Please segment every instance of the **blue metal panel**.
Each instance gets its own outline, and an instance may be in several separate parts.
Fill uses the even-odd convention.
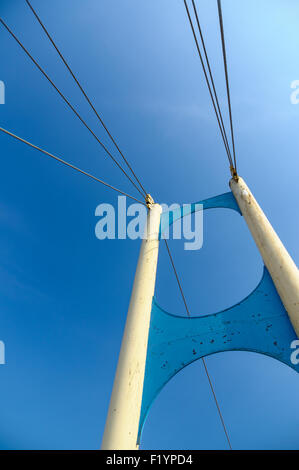
[[[232,307],[214,314],[196,317],[188,317],[172,315],[161,308],[153,298],[145,375],[138,439],[139,443],[143,426],[150,407],[159,392],[170,379],[187,365],[198,359],[214,353],[236,350],[250,351],[268,355],[288,365],[299,372],[299,366],[291,363],[291,344],[297,337],[267,269],[264,267],[263,277],[255,290],[247,297],[239,303]],[[229,208],[241,213],[233,194],[230,192],[182,207],[161,215],[160,236],[167,227],[182,217],[198,210],[203,210],[211,208]]]
[[[290,359],[292,351],[290,347],[292,341],[297,338],[284,307],[278,295],[272,280],[265,267],[262,279],[256,289],[244,300],[232,307],[214,314],[196,317],[185,317],[173,315],[165,311],[153,300],[144,386],[139,433],[139,439],[146,416],[153,401],[166,383],[177,373],[186,366],[198,359],[214,353],[236,350],[251,351],[256,352],[270,356],[288,365],[299,372],[299,365],[292,364]]]
[[[236,211],[242,214],[235,199],[231,191],[223,194],[194,203],[189,204],[185,206],[181,206],[173,211],[166,212],[161,214],[160,232],[160,236],[164,232],[166,228],[182,217],[193,213],[200,209],[203,210],[213,208],[228,208]]]

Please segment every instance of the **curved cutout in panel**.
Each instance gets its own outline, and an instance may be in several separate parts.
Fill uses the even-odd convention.
[[[263,277],[254,291],[242,301],[231,307],[217,313],[198,317],[184,317],[170,314],[159,307],[155,299],[153,300],[143,394],[138,440],[139,443],[143,426],[150,407],[159,392],[172,377],[189,364],[200,358],[219,352],[237,350],[250,351],[270,356],[286,364],[299,372],[299,365],[293,364],[291,358],[292,351],[291,344],[297,337],[267,269],[264,267]]]

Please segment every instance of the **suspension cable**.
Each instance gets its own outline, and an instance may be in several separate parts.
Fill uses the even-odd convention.
[[[50,83],[62,98],[64,101],[70,108],[92,135],[114,162],[131,182],[141,195],[143,198],[144,196],[139,188],[123,168],[97,136],[88,125],[71,103],[68,100],[64,95],[58,88],[47,74],[33,57],[21,42],[6,24],[1,17],[0,21],[9,33],[16,41],[21,47],[26,54],[40,71]]]
[[[210,95],[215,113],[222,138],[226,151],[230,166],[231,164],[232,166],[232,161],[229,148],[227,145],[223,131],[218,113],[213,95],[207,74],[205,66],[199,46],[195,31],[189,10],[186,0],[184,0],[185,7],[191,28],[199,56],[204,74]]]
[[[196,5],[194,0],[192,0],[192,3],[198,28],[205,57],[211,82],[217,107],[218,112],[222,127],[227,147],[231,158],[231,154],[228,141],[226,132],[223,120],[221,109],[219,103],[218,97],[212,72],[210,65],[210,63],[207,52],[203,35],[198,16]]]
[[[79,88],[88,103],[108,135],[127,166],[130,170],[132,174],[135,178],[145,195],[148,194],[147,193],[139,179],[136,175],[134,171],[113,137],[102,119],[96,109],[94,105],[83,88],[79,81],[74,73],[63,55],[56,44],[45,26],[37,13],[29,1],[30,0],[26,0],[26,2],[30,8],[43,30],[54,47],[67,69]]]
[[[62,159],[39,147],[14,134],[4,128],[0,127],[0,131],[29,146],[50,157],[82,174],[87,176],[111,189],[128,197],[144,205],[144,202],[143,202],[128,194],[111,185],[96,177],[91,174],[86,172]]]
[[[219,21],[220,26],[221,38],[223,57],[225,73],[226,82],[227,96],[229,111],[230,124],[231,132],[231,136],[233,149],[234,165],[235,175],[233,176],[237,177],[237,169],[236,160],[235,147],[234,136],[233,125],[230,94],[228,72],[225,42],[224,31],[222,11],[221,4],[221,0],[217,0]]]
[[[205,372],[207,376],[209,383],[217,409],[224,431],[230,450],[232,450],[232,446],[231,443],[225,423],[221,410],[219,403],[217,399],[213,384],[208,370],[206,362],[204,357],[201,357],[204,366]],[[191,317],[189,309],[187,305],[186,299],[179,279],[177,271],[175,267],[173,258],[170,251],[169,246],[166,239],[164,239],[172,267],[173,267],[174,272],[178,285],[180,291],[182,296],[182,299],[184,303],[186,309],[187,315],[189,318]]]
[[[170,260],[177,282],[185,307],[187,314],[188,318],[189,317],[191,316],[187,305],[186,299],[184,295],[183,291],[178,275],[177,271],[174,264],[173,258],[170,251],[169,246],[166,239],[164,239],[166,246],[167,250]]]

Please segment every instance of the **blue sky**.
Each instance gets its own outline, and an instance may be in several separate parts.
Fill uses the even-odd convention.
[[[6,364],[0,367],[0,446],[4,449],[97,449],[100,445],[140,244],[139,240],[99,241],[94,234],[96,206],[103,202],[117,203],[117,194],[1,134],[0,252],[0,338],[6,344]],[[182,0],[67,0],[46,2],[31,0],[35,7],[146,187],[158,203],[188,203],[228,191],[229,170]],[[298,133],[299,105],[290,104],[291,82],[299,79],[298,54],[298,28],[299,4],[294,0],[256,0],[246,1],[222,0],[239,173],[250,187],[297,264],[299,260],[298,235]],[[297,373],[278,362],[254,353],[232,352],[207,357],[207,361],[234,449],[298,449],[299,408]],[[1,26],[0,30],[1,56],[0,79],[6,84],[6,104],[0,106],[1,126],[36,144],[134,195],[138,194]],[[229,210],[210,210],[204,217],[204,245],[198,252],[183,251],[183,241],[171,241],[170,245],[192,315],[206,314],[228,307],[244,298],[259,282],[262,272],[262,261],[243,219]],[[202,366],[200,360],[186,368],[168,384],[154,403],[143,432],[142,449],[226,449],[227,444]],[[111,145],[23,0],[1,0],[0,14],[106,143]],[[222,107],[228,120],[216,1],[198,0],[197,5]],[[161,245],[157,278],[156,297],[161,306],[171,312],[184,315],[184,308],[165,249]]]

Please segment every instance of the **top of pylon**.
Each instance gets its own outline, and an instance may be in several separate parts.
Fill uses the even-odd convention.
[[[154,204],[155,203],[151,195],[149,194],[147,194],[145,200],[147,207],[150,208],[150,206]]]
[[[230,168],[231,174],[234,180],[237,181],[238,181],[239,178],[236,170],[234,167],[234,166],[231,165]]]

